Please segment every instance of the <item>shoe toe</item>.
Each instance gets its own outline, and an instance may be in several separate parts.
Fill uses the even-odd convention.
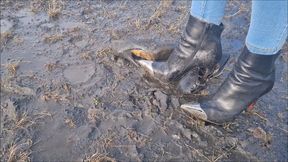
[[[143,68],[144,66],[145,70],[152,74],[153,74],[153,61],[143,60],[139,60],[137,61]]]
[[[195,103],[191,102],[189,103],[183,104],[179,107],[183,110],[191,115],[195,117],[203,120],[207,120],[207,115],[203,109],[201,107],[199,103]]]

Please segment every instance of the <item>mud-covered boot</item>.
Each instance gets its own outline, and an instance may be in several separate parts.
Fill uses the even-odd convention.
[[[254,54],[248,51],[249,50],[245,47],[242,53],[235,64],[233,69],[229,76],[225,80],[215,94],[205,99],[200,100],[200,103],[188,103],[180,106],[181,108],[193,116],[202,120],[217,124],[221,124],[225,122],[233,120],[235,117],[248,108],[251,109],[259,98],[270,91],[274,85],[275,77],[275,60],[279,54],[271,55],[264,55]]]
[[[140,65],[148,72],[149,76],[163,84],[168,83],[178,82],[180,80],[190,71],[190,76],[196,77],[195,82],[197,82],[200,73],[203,76],[211,77],[211,74],[215,73],[215,71],[220,69],[219,65],[216,64],[220,62],[222,55],[222,50],[220,38],[223,30],[223,25],[217,25],[211,24],[201,21],[194,17],[190,16],[185,30],[178,44],[174,49],[167,60],[163,61],[157,61],[139,60]],[[198,87],[198,83],[195,83],[195,85],[191,85],[193,78],[186,77],[185,80],[190,80],[190,84],[179,84],[181,90],[185,90],[189,89],[189,92],[193,93]],[[208,78],[202,78],[203,81]]]

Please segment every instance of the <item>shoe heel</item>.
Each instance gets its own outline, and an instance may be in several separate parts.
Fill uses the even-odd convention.
[[[246,111],[251,112],[254,108],[255,104],[256,106],[256,101],[252,102],[247,108]]]

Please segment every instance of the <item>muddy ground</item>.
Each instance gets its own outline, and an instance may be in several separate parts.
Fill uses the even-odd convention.
[[[288,100],[287,85],[288,76],[287,71],[288,52],[287,43],[283,50],[283,55],[277,60],[277,80],[272,91],[259,100],[254,111],[241,114],[239,118],[223,127],[210,125],[204,126],[196,122],[179,109],[179,105],[186,100],[152,87],[145,83],[135,67],[128,62],[114,57],[110,45],[112,40],[130,39],[155,41],[165,43],[175,43],[187,21],[191,4],[190,0],[172,1],[117,0],[81,1],[45,1],[39,0],[23,1],[1,0],[1,7],[1,160],[6,161],[13,161],[17,160],[32,161],[235,161],[287,161],[288,157],[287,98]],[[250,1],[229,1],[224,20],[225,30],[222,36],[223,48],[224,53],[232,56],[222,76],[210,81],[210,86],[201,95],[212,94],[230,70],[237,56],[241,51],[249,25],[250,7]],[[196,96],[187,100],[196,100]]]

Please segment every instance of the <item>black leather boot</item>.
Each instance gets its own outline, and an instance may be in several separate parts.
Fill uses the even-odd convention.
[[[222,50],[220,38],[223,30],[223,25],[217,25],[211,24],[201,21],[191,15],[187,24],[186,29],[179,43],[172,52],[167,60],[163,61],[156,61],[138,60],[138,64],[139,62],[154,80],[155,79],[161,83],[168,83],[179,84],[178,87],[181,91],[188,91],[184,93],[192,93],[199,88],[198,78],[202,78],[202,86],[206,79],[205,77],[211,77],[214,72],[222,68],[218,64],[222,57]],[[194,77],[185,77],[181,84],[177,83],[189,72],[193,74],[188,74]],[[194,80],[196,84],[192,84],[192,80]],[[222,67],[225,65],[221,65]]]
[[[200,103],[188,103],[180,106],[181,108],[195,117],[212,123],[221,124],[228,121],[232,120],[244,110],[250,106],[255,104],[256,100],[271,90],[274,84],[275,78],[275,61],[279,54],[273,55],[261,55],[250,53],[246,47],[245,47],[242,53],[239,57],[237,62],[236,62],[232,71],[222,84],[215,94],[207,99],[200,100]]]

